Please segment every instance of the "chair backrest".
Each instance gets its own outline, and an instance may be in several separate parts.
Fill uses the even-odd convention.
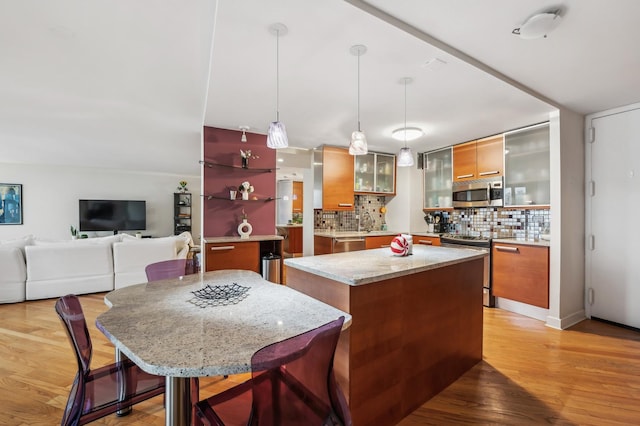
[[[70,294],[58,299],[55,305],[55,309],[65,327],[70,340],[75,352],[76,358],[78,362],[79,371],[83,374],[89,372],[92,353],[92,343],[81,305],[77,296]]]
[[[248,424],[272,425],[351,424],[343,418],[348,415],[348,407],[339,405],[345,402],[343,396],[341,401],[338,395],[342,395],[333,376],[333,359],[344,320],[344,316],[340,318],[316,329],[260,349],[252,356],[253,398],[252,420]]]
[[[147,276],[147,280],[150,282],[164,279],[177,278],[186,275],[186,267],[187,263],[186,259],[174,259],[170,260],[162,261],[150,264],[145,267],[145,272]]]

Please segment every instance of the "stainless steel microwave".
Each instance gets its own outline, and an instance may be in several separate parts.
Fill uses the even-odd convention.
[[[454,182],[452,189],[452,204],[454,208],[489,207],[499,207],[503,206],[503,179],[490,178],[492,179],[484,179],[462,182]]]

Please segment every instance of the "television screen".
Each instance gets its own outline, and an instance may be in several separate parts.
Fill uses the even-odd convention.
[[[146,201],[119,200],[79,200],[79,231],[111,231],[146,230]]]

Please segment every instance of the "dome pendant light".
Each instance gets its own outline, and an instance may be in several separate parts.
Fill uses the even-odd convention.
[[[349,147],[349,153],[352,155],[362,155],[367,154],[368,151],[366,138],[360,127],[360,57],[366,53],[367,49],[365,45],[355,45],[350,48],[350,54],[358,57],[357,93],[357,115],[358,125],[357,130],[352,133],[351,141]]]
[[[407,84],[412,83],[413,79],[408,77],[404,77],[399,82],[404,84],[404,126],[402,130],[404,137],[404,147],[400,149],[397,160],[397,167],[409,167],[414,165],[413,155],[411,149],[407,145],[407,131],[409,130],[406,123],[407,109]]]
[[[284,148],[288,147],[288,138],[284,124],[279,121],[279,37],[287,34],[288,30],[284,24],[280,23],[274,23],[269,28],[269,32],[276,36],[276,121],[270,123],[267,138],[267,147],[274,149]]]

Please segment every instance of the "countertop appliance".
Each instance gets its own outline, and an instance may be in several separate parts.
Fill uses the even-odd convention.
[[[495,298],[492,293],[491,278],[491,269],[492,265],[491,258],[491,238],[487,238],[478,236],[474,236],[454,234],[443,234],[440,238],[442,248],[443,247],[464,248],[480,250],[487,253],[489,255],[484,259],[483,280],[483,305],[489,307],[495,307]]]
[[[459,182],[454,182],[452,188],[452,204],[454,208],[489,207],[499,207],[503,206],[503,179],[501,178],[490,178],[467,181]]]

